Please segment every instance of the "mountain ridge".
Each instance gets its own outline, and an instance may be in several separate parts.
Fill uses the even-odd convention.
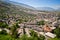
[[[56,10],[50,7],[38,7],[35,9],[39,10],[48,11],[54,11]]]
[[[21,6],[27,8],[31,9],[35,9],[35,8],[29,5],[22,3],[15,2],[11,1],[6,1],[9,3]]]

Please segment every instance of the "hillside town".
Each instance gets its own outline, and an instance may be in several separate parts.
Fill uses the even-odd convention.
[[[28,37],[32,36],[30,34],[30,30],[32,30],[38,34],[39,35],[37,36],[42,35],[46,38],[44,39],[48,40],[50,38],[55,38],[57,35],[53,33],[53,30],[57,29],[55,28],[60,28],[60,20],[57,19],[60,18],[56,15],[52,14],[40,14],[40,16],[38,15],[37,17],[33,17],[36,19],[33,20],[29,19],[29,20],[25,22],[23,22],[19,23],[21,22],[18,23],[19,29],[18,27],[16,31],[18,32],[20,38],[23,34],[26,34],[28,35]],[[9,26],[9,27],[13,26],[16,22],[16,21],[12,16],[11,18],[2,20],[0,20],[0,22],[6,22]],[[10,27],[9,29],[5,28],[1,29],[0,27],[0,31],[4,30],[3,29],[7,31],[8,34],[12,34],[11,33]],[[19,21],[21,21],[20,19]],[[49,16],[48,17],[48,15],[49,15]],[[25,33],[24,32],[25,30]]]
[[[55,8],[56,10],[53,9],[53,6],[52,8],[48,7],[44,7],[40,8],[43,10],[39,10],[40,7],[36,8],[32,6],[27,5],[27,4],[21,3],[16,2],[8,0],[7,1],[5,0],[0,0],[0,40],[60,40],[60,11]],[[49,2],[51,0],[47,1]],[[31,1],[27,2],[29,3]],[[43,0],[39,0],[41,1]]]

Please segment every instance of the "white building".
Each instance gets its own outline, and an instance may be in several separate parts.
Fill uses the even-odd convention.
[[[45,33],[45,35],[49,37],[54,38],[56,37],[56,35],[49,32]]]

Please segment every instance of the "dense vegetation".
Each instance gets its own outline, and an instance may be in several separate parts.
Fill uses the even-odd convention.
[[[57,28],[52,32],[57,35],[56,36],[55,38],[51,38],[50,40],[60,40],[60,28]]]

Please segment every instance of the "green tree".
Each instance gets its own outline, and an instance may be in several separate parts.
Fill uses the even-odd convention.
[[[56,37],[60,38],[60,28],[56,28],[54,31],[54,33],[58,36]]]
[[[60,38],[56,38],[58,37],[54,38],[50,38],[49,40],[60,40]]]
[[[44,25],[44,20],[37,22],[37,25]]]
[[[41,35],[37,38],[40,40],[45,40],[45,37],[42,35]]]
[[[0,28],[7,28],[8,26],[9,25],[5,22],[0,22]]]
[[[6,30],[2,30],[1,32],[0,30],[0,34],[5,35],[7,35],[7,31]]]
[[[9,35],[0,35],[0,40],[17,40],[13,38]]]
[[[19,35],[18,34],[17,28],[18,28],[20,27],[16,24],[15,24],[11,27],[11,31],[12,35],[10,35],[14,38],[18,38]]]
[[[32,30],[31,31],[30,35],[31,35],[30,39],[33,40],[45,40],[45,37],[41,35],[39,37],[37,33]]]
[[[34,37],[38,37],[38,34],[32,30],[29,31],[31,32],[30,35]]]

